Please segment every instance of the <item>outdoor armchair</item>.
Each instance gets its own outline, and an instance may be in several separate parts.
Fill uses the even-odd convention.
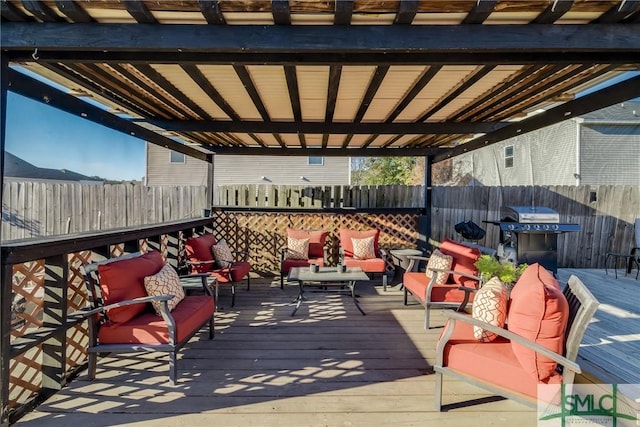
[[[287,236],[287,246],[280,248],[280,288],[284,289],[284,277],[292,267],[307,267],[312,264],[323,266],[327,265],[328,251],[325,245],[328,232],[323,230],[305,230],[301,229],[287,228],[286,232]]]
[[[340,250],[340,262],[348,267],[359,267],[366,273],[372,276],[376,273],[381,273],[384,290],[386,290],[387,285],[386,262],[387,254],[385,250],[379,247],[379,240],[380,230],[374,229],[360,231],[341,228],[339,230]]]
[[[213,234],[208,233],[200,236],[188,238],[185,242],[186,263],[192,273],[207,273],[216,279],[215,297],[218,302],[218,285],[222,285],[227,284],[231,286],[232,298],[231,306],[235,306],[235,285],[246,277],[247,281],[247,290],[250,290],[250,272],[252,267],[248,260],[248,252],[244,251],[231,251],[224,240],[218,241]]]
[[[503,306],[508,308],[506,313],[507,325],[502,325],[481,318],[496,319],[494,314],[481,311],[492,309],[487,306],[478,310],[475,306],[473,315],[451,311],[444,312],[448,322],[436,346],[435,408],[441,411],[442,401],[443,375],[484,388],[492,393],[512,399],[535,408],[540,398],[543,402],[553,402],[558,396],[561,384],[573,384],[575,374],[582,372],[576,360],[581,341],[590,321],[597,309],[598,302],[588,289],[576,276],[571,276],[563,291],[552,274],[537,263],[527,268],[514,287],[509,300]],[[538,389],[540,385],[552,387]]]
[[[445,239],[442,243],[430,241],[436,248],[429,257],[409,256],[410,264],[403,276],[404,294],[404,305],[408,305],[408,294],[413,295],[415,299],[425,307],[425,329],[430,329],[430,309],[434,307],[447,308],[452,308],[463,312],[468,302],[473,301],[473,291],[480,287],[481,281],[474,263],[480,256],[480,250],[451,240]],[[425,261],[427,267],[424,272],[413,271],[414,262]]]

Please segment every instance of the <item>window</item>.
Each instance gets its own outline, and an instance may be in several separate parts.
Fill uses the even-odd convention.
[[[505,167],[506,168],[511,168],[513,167],[514,157],[514,148],[511,144],[510,146],[506,146],[504,149]]]
[[[170,159],[170,163],[174,164],[175,163],[179,163],[184,164],[185,162],[185,154],[174,151],[171,151]]]
[[[308,165],[323,165],[324,161],[324,160],[323,156],[308,156]]]

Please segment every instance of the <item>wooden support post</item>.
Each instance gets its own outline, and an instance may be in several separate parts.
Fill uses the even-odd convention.
[[[215,155],[213,154],[207,154],[207,163],[206,194],[206,206],[204,207],[203,216],[210,216],[212,207],[214,205],[215,197],[214,167]]]
[[[2,285],[0,288],[0,374],[0,402],[1,406],[0,425],[4,427],[9,425],[8,417],[9,403],[10,356],[11,324],[12,283],[13,271],[13,266],[5,263],[6,256],[3,250],[2,257]]]
[[[57,330],[54,334],[42,344],[42,394],[46,399],[61,389],[65,380],[66,357],[67,313],[68,275],[68,255],[64,253],[59,255],[45,258],[44,295],[43,328]]]
[[[429,248],[428,240],[431,235],[431,215],[432,193],[432,156],[425,156],[424,188],[424,204],[425,214],[419,217],[418,221],[419,225],[418,249],[426,252]]]

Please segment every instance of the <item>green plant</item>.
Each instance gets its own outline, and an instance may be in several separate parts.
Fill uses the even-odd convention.
[[[528,266],[527,264],[521,264],[516,266],[510,262],[501,262],[497,259],[489,255],[481,255],[474,265],[478,269],[480,277],[485,281],[489,280],[491,277],[496,276],[504,283],[515,283]]]

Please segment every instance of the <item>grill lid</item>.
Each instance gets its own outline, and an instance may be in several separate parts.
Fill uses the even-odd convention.
[[[528,223],[559,224],[559,216],[558,212],[552,209],[545,207],[519,206],[505,206],[501,208],[503,220],[501,221],[511,221],[525,224]]]

